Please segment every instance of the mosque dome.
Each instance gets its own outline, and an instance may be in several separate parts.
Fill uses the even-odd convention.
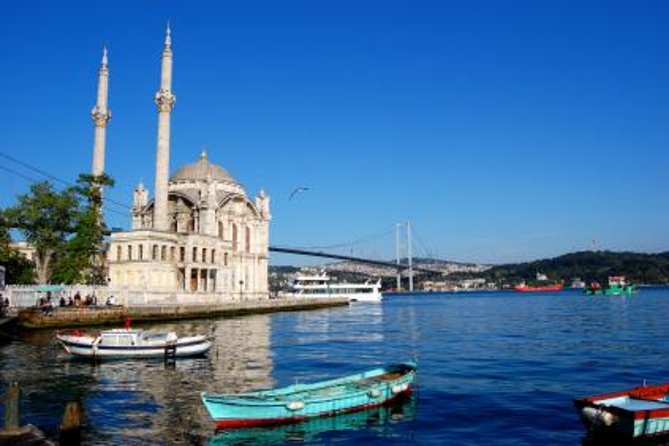
[[[212,163],[208,160],[207,153],[203,151],[198,161],[194,163],[186,165],[177,170],[170,178],[170,181],[174,182],[185,181],[206,181],[210,178],[212,181],[227,182],[236,182],[228,173],[224,168],[219,165]]]

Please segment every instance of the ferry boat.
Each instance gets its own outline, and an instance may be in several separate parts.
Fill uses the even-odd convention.
[[[291,285],[291,290],[287,295],[291,297],[304,298],[329,298],[344,297],[348,298],[349,302],[382,302],[381,283],[380,279],[375,282],[369,280],[363,283],[333,283],[326,271],[321,273],[309,275],[303,274],[298,275]]]

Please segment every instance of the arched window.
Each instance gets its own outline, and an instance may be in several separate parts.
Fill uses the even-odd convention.
[[[211,254],[211,262],[212,264],[215,263],[215,253],[216,253],[215,249],[212,249]]]
[[[248,253],[252,252],[251,251],[251,232],[249,227],[245,227],[245,251]]]
[[[197,247],[193,247],[192,252],[192,260],[193,262],[197,262]]]
[[[138,258],[139,260],[143,260],[143,245],[140,244],[138,247]]]
[[[228,252],[224,253],[224,266],[228,266],[228,253],[226,253]]]
[[[232,243],[233,251],[237,251],[238,247],[238,241],[237,226],[238,225],[234,224],[232,226]]]
[[[185,260],[185,247],[180,247],[180,251],[179,260],[180,262],[184,262]]]
[[[157,260],[158,256],[158,245],[153,245],[152,248],[152,260]]]
[[[128,245],[127,250],[127,254],[128,260],[132,260],[132,245]]]
[[[121,246],[117,246],[117,261],[121,261],[122,253],[122,248]]]
[[[219,221],[218,224],[218,234],[219,238],[224,238],[224,229],[223,222]]]
[[[161,249],[161,260],[164,261],[167,259],[167,248],[164,244]]]

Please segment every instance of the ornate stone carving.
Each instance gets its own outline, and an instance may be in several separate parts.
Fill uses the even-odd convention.
[[[158,108],[159,112],[171,112],[174,106],[176,101],[176,97],[170,90],[166,90],[161,88],[156,94],[154,100]]]
[[[96,105],[91,111],[91,117],[97,127],[105,127],[111,118],[112,114],[110,109],[101,109]]]

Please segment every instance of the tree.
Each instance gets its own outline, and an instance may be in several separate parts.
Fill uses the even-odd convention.
[[[34,283],[35,269],[34,263],[26,258],[16,249],[11,246],[10,227],[6,219],[2,210],[0,210],[0,264],[6,268],[6,273],[5,282],[11,284],[30,284]]]
[[[13,207],[7,208],[4,213],[9,227],[16,228],[22,233],[25,239],[36,251],[35,263],[38,283],[44,284],[49,282],[53,268],[65,250],[68,238],[74,232],[74,225],[73,216],[77,214],[78,205],[75,192],[71,187],[60,192],[54,190],[53,186],[48,180],[32,184],[29,193],[18,196],[18,204]]]
[[[67,242],[62,258],[55,269],[53,277],[55,282],[70,284],[74,283],[105,284],[106,279],[103,251],[104,234],[108,231],[101,214],[102,198],[102,186],[113,186],[113,180],[106,175],[95,175],[81,174],[77,181],[77,185],[72,189],[74,193],[86,201],[86,206],[82,206],[78,209],[74,218],[74,234]]]

